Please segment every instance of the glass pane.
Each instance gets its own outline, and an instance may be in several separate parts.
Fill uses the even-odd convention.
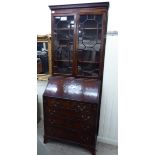
[[[72,60],[73,46],[74,24],[74,16],[60,16],[58,17],[54,17],[54,65],[54,73],[71,74],[72,72]]]
[[[74,16],[60,16],[62,17],[58,16],[60,17],[54,17],[54,27],[57,28],[73,28],[74,26]]]
[[[67,62],[63,61],[56,61],[55,64],[54,69],[54,73],[60,73],[67,74],[71,74],[72,70],[72,62],[69,62],[65,61]]]
[[[81,15],[80,18],[79,22],[78,45],[78,73],[79,75],[88,76],[98,76],[99,74],[99,62],[101,46],[102,22],[102,15]]]
[[[97,77],[99,73],[99,64],[98,63],[94,64],[96,63],[86,63],[80,62],[78,67],[79,75],[86,76],[93,76]]]

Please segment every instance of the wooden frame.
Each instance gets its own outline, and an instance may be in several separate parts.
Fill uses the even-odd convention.
[[[52,59],[53,57],[52,64],[52,75],[74,76],[77,77],[95,78],[102,79],[103,75],[104,64],[105,46],[106,41],[105,38],[107,30],[107,17],[109,5],[108,1],[103,3],[95,3],[77,4],[65,5],[53,6],[49,6],[49,7],[51,10],[51,18],[52,24],[51,28],[52,36],[54,33],[54,22],[53,18],[56,16],[61,16],[65,15],[65,16],[69,15],[73,15],[74,17],[75,24],[74,29],[74,41],[73,56],[72,73],[69,74],[57,73],[54,72],[54,63],[55,65],[54,58],[54,35],[52,38],[52,44],[53,44],[51,49],[52,53]],[[78,30],[77,26],[79,25],[79,17],[80,15],[84,15],[86,14],[92,14],[97,15],[101,15],[105,18],[102,21],[102,25],[104,25],[104,27],[102,30],[101,44],[101,48],[99,64],[99,75],[97,76],[86,76],[80,75],[78,74],[77,63],[78,65],[77,59],[78,55],[77,51],[78,43]]]
[[[47,42],[48,44],[48,67],[49,73],[47,74],[37,74],[37,79],[40,80],[48,80],[48,79],[52,74],[52,55],[51,51],[52,53],[51,48],[51,44],[52,46],[51,41],[51,35],[49,34],[47,35],[37,35],[37,42]]]
[[[68,9],[77,8],[81,8],[79,9],[84,8],[95,8],[100,7],[108,9],[109,7],[109,2],[100,2],[96,3],[85,3],[81,4],[83,3],[79,4],[75,4],[61,5],[51,5],[48,7],[52,10]]]
[[[95,150],[99,124],[100,111],[102,88],[102,84],[104,64],[105,46],[106,42],[107,24],[108,16],[109,2],[102,2],[98,3],[94,3],[76,4],[66,5],[48,6],[51,10],[51,26],[52,42],[51,46],[52,62],[52,73],[53,77],[49,78],[48,84],[46,89],[43,95],[44,111],[44,143],[48,143],[48,140],[54,140],[52,139],[68,142],[82,146],[90,151],[94,155],[96,154]],[[94,50],[99,54],[94,58],[88,59],[87,58],[81,59],[81,57],[85,55],[79,56],[79,54],[81,49],[85,52],[84,48],[80,48],[79,49],[80,39],[79,30],[83,29],[91,30],[94,29],[96,30],[95,43],[90,42],[91,47],[90,47],[88,43],[88,48],[92,48],[97,44],[97,40],[99,40],[98,44],[100,44],[99,48]],[[80,19],[80,15],[85,15],[88,17],[83,21],[90,20],[96,20],[94,16],[101,15],[100,21],[95,24],[98,26],[87,26],[82,28]],[[93,74],[87,72],[83,74],[80,73],[79,68],[81,62],[85,64],[91,64],[89,68],[93,68],[96,62],[97,73]],[[58,30],[69,30],[69,35],[61,35],[57,37]],[[60,20],[66,21],[66,26],[57,26]],[[62,56],[63,48],[69,53],[66,57]],[[94,40],[94,34],[90,33],[91,37],[88,36],[86,40]],[[97,102],[93,102],[93,96],[97,96]],[[63,16],[74,16],[74,20],[73,18],[70,19]],[[59,68],[57,67],[58,61],[64,63],[60,63]],[[94,18],[90,18],[89,15],[93,15]],[[68,47],[68,41],[72,46]],[[69,54],[72,52],[72,60]],[[90,116],[94,118],[91,118],[91,123],[89,121]],[[83,104],[85,108],[79,107]],[[70,35],[70,30],[72,30],[72,35]],[[87,44],[81,43],[86,47]],[[93,124],[90,128],[89,127],[90,124]],[[97,95],[94,95],[95,90]],[[87,113],[90,114],[87,118]],[[64,17],[62,20],[60,16]],[[83,37],[81,40],[84,41]],[[66,65],[65,63],[70,62]],[[87,119],[83,118],[86,116]],[[65,40],[64,42],[60,40]],[[63,118],[65,114],[65,119]],[[83,117],[78,117],[81,115]],[[87,124],[85,128],[85,123]],[[98,35],[100,32],[100,36]],[[65,70],[67,67],[67,71]],[[85,100],[87,97],[87,101]],[[59,75],[61,76],[54,76]]]

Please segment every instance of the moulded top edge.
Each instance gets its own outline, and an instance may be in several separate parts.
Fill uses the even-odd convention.
[[[99,2],[97,3],[84,3],[74,4],[60,5],[51,5],[49,6],[50,10],[56,10],[63,9],[67,9],[82,8],[89,8],[93,7],[91,8],[96,7],[102,7],[108,9],[109,9],[109,2]]]

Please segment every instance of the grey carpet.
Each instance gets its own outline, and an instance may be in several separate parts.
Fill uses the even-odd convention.
[[[77,146],[66,144],[58,142],[50,142],[46,144],[43,143],[43,125],[42,121],[40,121],[37,128],[37,155],[91,155],[91,153],[85,149],[82,148]],[[97,141],[96,151],[96,155],[118,155],[118,150],[117,146],[110,145],[98,142]]]

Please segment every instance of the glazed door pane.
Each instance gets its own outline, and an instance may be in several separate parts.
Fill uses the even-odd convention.
[[[72,74],[72,62],[73,52],[74,34],[74,16],[72,15],[68,15],[70,16],[55,16],[54,19],[54,55],[54,73],[68,74]]]
[[[101,43],[102,25],[102,15],[80,15],[78,29],[78,69],[78,75],[85,76],[98,77],[99,75],[99,67],[100,67],[99,63],[101,48]]]

